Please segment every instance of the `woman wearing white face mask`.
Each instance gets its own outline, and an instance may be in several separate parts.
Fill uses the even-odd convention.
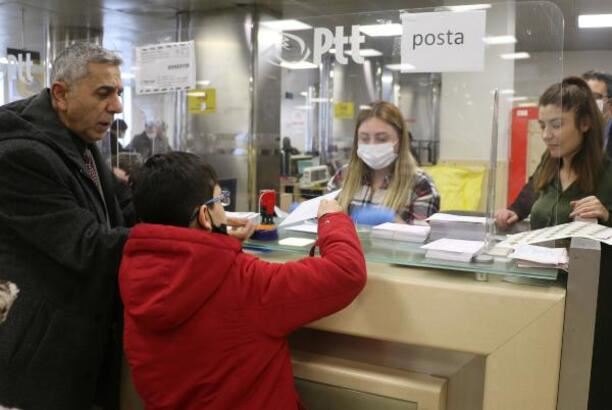
[[[352,152],[349,163],[340,169],[329,182],[327,189],[331,191],[342,187],[338,200],[341,206],[351,214],[357,222],[365,222],[354,217],[365,209],[378,213],[374,223],[388,221],[412,223],[416,220],[421,220],[438,211],[440,204],[440,197],[431,178],[417,167],[416,161],[410,152],[410,143],[402,114],[396,106],[388,102],[380,101],[371,104],[369,109],[361,111],[357,119]]]

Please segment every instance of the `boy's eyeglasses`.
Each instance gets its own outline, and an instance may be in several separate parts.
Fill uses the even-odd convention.
[[[222,190],[220,195],[214,197],[207,201],[201,205],[210,205],[218,202],[224,207],[230,205],[231,201],[231,192],[226,190]],[[190,218],[190,223],[196,218],[198,213],[200,209],[199,205],[192,214]]]
[[[204,203],[203,205],[207,205],[212,204],[218,202],[224,207],[230,205],[231,201],[231,195],[230,191],[224,190],[225,191],[221,191],[221,194],[212,198]]]

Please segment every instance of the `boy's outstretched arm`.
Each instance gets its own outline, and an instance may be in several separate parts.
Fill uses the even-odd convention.
[[[364,255],[354,226],[350,218],[342,212],[336,202],[332,200],[321,204],[318,226],[318,245],[320,249],[321,257],[310,257],[286,263],[268,263],[250,255],[244,255],[240,260],[241,282],[239,288],[246,313],[254,324],[272,336],[282,337],[299,327],[340,310],[349,304],[364,287],[366,280],[366,269]]]

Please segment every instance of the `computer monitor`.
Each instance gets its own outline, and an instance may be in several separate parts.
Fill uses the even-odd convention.
[[[297,171],[299,175],[303,175],[306,168],[311,168],[314,164],[314,163],[313,159],[304,159],[297,161]]]
[[[290,176],[297,176],[302,174],[305,168],[313,165],[313,157],[310,155],[291,155],[290,160],[290,164],[289,168]]]

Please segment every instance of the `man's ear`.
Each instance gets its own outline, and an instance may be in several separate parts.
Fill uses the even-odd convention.
[[[208,209],[206,205],[202,205],[198,213],[198,221],[200,225],[204,230],[208,231],[212,231],[212,222],[209,214],[206,209]]]
[[[67,111],[67,95],[69,91],[68,87],[66,83],[62,81],[57,81],[52,84],[50,89],[51,93],[52,99],[59,110],[63,111]]]

